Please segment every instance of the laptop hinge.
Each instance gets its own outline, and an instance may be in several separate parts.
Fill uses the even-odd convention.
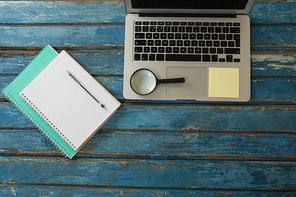
[[[208,17],[219,18],[236,18],[236,15],[234,14],[179,14],[159,13],[139,13],[139,17],[205,17],[210,18]]]

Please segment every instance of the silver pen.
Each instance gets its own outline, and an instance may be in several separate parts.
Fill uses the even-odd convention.
[[[106,106],[100,102],[86,89],[73,75],[68,71],[67,71],[70,77],[73,79],[86,91],[93,99],[99,103],[102,108],[103,108]]]

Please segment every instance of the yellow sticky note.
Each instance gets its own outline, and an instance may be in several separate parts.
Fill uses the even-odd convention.
[[[211,97],[220,97],[235,98],[239,98],[239,68],[214,68],[210,67],[209,70],[209,87],[208,96]]]

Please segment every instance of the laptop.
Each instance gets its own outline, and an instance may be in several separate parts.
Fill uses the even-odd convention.
[[[140,0],[124,0],[127,14],[125,26],[125,41],[123,95],[126,99],[145,100],[185,100],[208,101],[231,101],[244,102],[250,100],[250,20],[248,16],[256,0]],[[155,86],[152,91],[141,94],[132,85],[144,86]],[[182,78],[184,82],[168,83],[157,83],[162,79],[174,79]],[[150,71],[138,76],[138,81],[133,82],[135,73],[140,70]],[[150,76],[154,75],[157,79],[146,79],[150,72]]]

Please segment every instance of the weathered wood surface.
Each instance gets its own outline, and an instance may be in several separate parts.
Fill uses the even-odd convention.
[[[65,49],[116,97],[124,104],[120,109],[77,155],[73,160],[64,159],[59,151],[0,93],[0,196],[70,196],[74,195],[91,196],[211,196],[296,196],[296,191],[296,146],[296,20],[296,0],[261,0],[256,2],[250,15],[251,21],[251,84],[252,90],[251,101],[244,103],[198,102],[190,101],[131,101],[123,99],[122,92],[124,33],[124,22],[126,14],[122,0],[58,1],[18,1],[0,1],[0,90],[4,88],[29,64],[45,45],[49,44],[59,51]]]

